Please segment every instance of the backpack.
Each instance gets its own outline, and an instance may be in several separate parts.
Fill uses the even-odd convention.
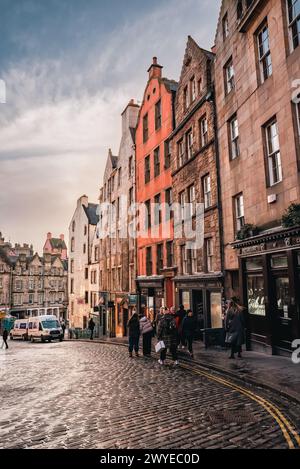
[[[172,335],[173,332],[176,331],[176,324],[173,318],[174,317],[165,317],[164,320],[164,331],[166,335]]]

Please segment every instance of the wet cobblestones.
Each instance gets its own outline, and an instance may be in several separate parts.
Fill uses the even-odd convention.
[[[108,345],[69,342],[48,344],[32,344],[14,341],[8,351],[1,351],[0,358],[1,369],[0,396],[3,404],[0,419],[0,448],[163,448],[167,449],[206,448],[288,448],[278,425],[262,407],[236,391],[201,376],[197,376],[173,365],[161,368],[155,360],[129,359],[125,348]]]

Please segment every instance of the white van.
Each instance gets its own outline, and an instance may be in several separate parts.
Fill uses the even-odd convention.
[[[16,339],[23,339],[24,341],[28,340],[28,319],[18,319],[20,320],[15,320],[14,325],[10,332],[10,338],[11,340]]]
[[[52,315],[43,315],[45,316],[40,316],[29,318],[28,323],[28,339],[33,343],[35,339],[39,339],[43,342],[47,341],[51,342],[51,340],[58,340],[63,341],[63,332],[59,322],[56,316]]]

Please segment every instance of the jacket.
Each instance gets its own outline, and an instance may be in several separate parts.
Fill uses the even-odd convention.
[[[176,323],[174,315],[170,314],[165,314],[160,321],[158,325],[158,329],[157,334],[158,340],[162,340],[165,344],[165,348],[169,349],[177,347],[177,330]]]
[[[230,334],[234,334],[235,338],[231,345],[242,346],[245,342],[245,323],[244,316],[243,312],[238,309],[234,308],[230,308],[227,313],[226,318],[226,331]]]
[[[151,321],[146,317],[144,315],[144,317],[140,319],[140,333],[143,335],[147,333],[153,332],[153,329]]]
[[[128,323],[129,337],[132,338],[139,338],[140,334],[140,323],[138,319],[137,320],[133,319],[130,319]]]
[[[196,327],[196,319],[193,317],[186,316],[183,320],[182,325],[182,333],[184,337],[194,338],[194,335]]]

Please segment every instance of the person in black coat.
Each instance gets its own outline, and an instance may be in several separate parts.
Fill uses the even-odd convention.
[[[139,318],[137,313],[134,313],[133,315],[128,322],[129,342],[129,356],[132,357],[133,355],[133,350],[135,350],[135,353],[138,358],[139,354],[139,350],[140,328],[140,323]]]
[[[193,351],[193,345],[194,335],[196,327],[196,320],[191,309],[187,311],[187,316],[183,319],[182,326],[182,334],[184,339],[188,346],[188,351],[191,358],[194,358]]]
[[[96,325],[93,319],[91,318],[89,322],[89,325],[88,326],[91,333],[90,336],[90,340],[93,340],[93,337],[95,326]]]
[[[226,316],[226,322],[227,342],[231,347],[231,352],[230,359],[235,359],[235,353],[238,353],[238,357],[242,359],[242,346],[245,342],[245,322],[243,310],[243,306],[242,308],[235,299],[232,299],[229,306]]]
[[[8,349],[8,345],[7,341],[8,337],[8,332],[6,328],[5,328],[3,332],[3,342],[1,348],[3,348],[4,343],[6,347],[6,349]]]
[[[184,349],[186,344],[183,333],[182,332],[182,325],[183,321],[187,314],[186,310],[185,310],[183,305],[181,305],[180,304],[179,309],[175,314],[175,318],[177,327],[178,335],[178,339],[177,341],[179,347],[180,343],[183,350]]]

